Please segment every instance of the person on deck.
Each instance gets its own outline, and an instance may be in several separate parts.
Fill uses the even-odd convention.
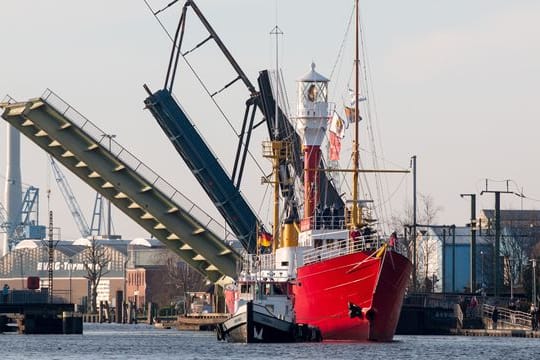
[[[499,314],[497,306],[495,306],[492,315],[492,329],[495,330],[497,329],[497,325]]]
[[[390,236],[389,240],[388,241],[388,246],[392,249],[394,249],[396,245],[397,241],[397,234],[395,230]]]
[[[353,227],[349,232],[349,237],[353,242],[355,244],[360,241],[361,234],[357,227]]]
[[[538,313],[536,306],[533,304],[531,304],[530,312],[531,318],[531,323],[533,332],[534,331],[538,330],[538,322],[537,311]]]

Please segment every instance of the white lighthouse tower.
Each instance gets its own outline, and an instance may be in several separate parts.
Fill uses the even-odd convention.
[[[4,202],[7,213],[7,228],[3,238],[0,243],[0,256],[6,255],[9,251],[9,241],[15,228],[21,221],[22,193],[21,178],[20,155],[20,134],[18,130],[10,125],[7,125],[6,150],[7,151],[5,193]]]
[[[297,81],[298,85],[297,96],[298,100],[297,111],[297,128],[303,142],[304,162],[304,220],[310,219],[314,214],[315,207],[319,198],[319,175],[318,170],[320,162],[321,153],[320,148],[326,132],[329,114],[328,93],[328,79],[315,71],[315,64],[311,63],[311,71]]]

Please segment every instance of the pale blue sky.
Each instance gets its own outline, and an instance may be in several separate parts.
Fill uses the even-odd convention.
[[[379,125],[384,154],[391,166],[408,167],[410,155],[418,155],[418,190],[431,196],[442,209],[438,223],[464,224],[469,216],[469,202],[458,197],[461,192],[481,192],[485,179],[512,179],[531,198],[540,199],[540,176],[538,135],[540,115],[538,103],[540,76],[540,2],[533,0],[419,0],[399,1],[363,0],[361,6],[373,90],[369,98]],[[0,96],[7,94],[21,100],[38,96],[49,87],[104,130],[117,135],[117,140],[187,194],[211,208],[202,192],[149,113],[143,110],[144,82],[154,90],[162,86],[171,45],[142,0],[94,1],[30,1],[2,0],[0,16],[2,43],[0,62]],[[330,76],[352,7],[350,0],[321,1],[278,1],[278,23],[285,34],[280,41],[280,62],[284,73],[292,109],[295,105],[295,80],[308,71],[311,61],[316,61],[318,72]],[[269,34],[276,21],[275,1],[247,0],[214,1],[198,0],[198,4],[252,81],[256,81],[257,71],[274,66],[274,41]],[[208,106],[202,92],[183,64],[174,91],[229,170],[236,145],[232,130]],[[47,174],[47,157],[25,138],[23,144],[23,182],[40,187],[42,194],[42,211],[46,209],[45,191],[54,180]],[[210,44],[190,58],[215,91],[233,77]],[[239,83],[220,99],[235,125],[240,123],[247,91]],[[50,208],[66,215],[57,219],[64,238],[79,236],[54,182]],[[390,179],[394,213],[402,210],[406,197],[410,198],[412,182],[410,176],[402,182]],[[261,174],[253,170],[247,175],[245,192],[254,208],[259,209],[264,189],[259,185]],[[86,216],[90,216],[93,199],[92,191],[77,179],[70,177]],[[145,236],[138,226],[118,214],[115,228],[126,237]],[[5,124],[0,124],[0,177],[5,175],[4,143]],[[205,37],[198,32],[199,26],[189,21],[187,43],[193,43]],[[179,3],[162,18],[172,30],[180,8]],[[504,196],[503,208],[520,208],[520,199]],[[479,208],[493,206],[493,196],[485,195],[479,198]],[[343,81],[333,81],[330,90],[335,94],[345,90]],[[540,202],[524,200],[523,207],[539,209]],[[350,70],[350,61],[345,59],[341,69],[342,75]],[[152,0],[151,5],[157,8],[170,1]]]

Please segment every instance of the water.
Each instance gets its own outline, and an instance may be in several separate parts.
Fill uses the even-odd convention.
[[[0,335],[0,359],[37,359],[41,360],[64,359],[151,359],[159,360],[170,359],[239,359],[243,360],[264,359],[345,359],[349,360],[358,359],[388,359],[392,360],[405,359],[483,359],[540,359],[540,339],[491,337],[412,336],[396,336],[396,341],[387,344],[373,343],[312,343],[290,344],[231,344],[217,341],[213,332],[190,332],[158,329],[145,325],[85,324],[83,335]]]

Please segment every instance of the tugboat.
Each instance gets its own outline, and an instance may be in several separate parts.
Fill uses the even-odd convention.
[[[249,260],[247,265],[249,270],[242,273],[235,286],[225,289],[225,295],[229,306],[233,302],[236,309],[233,316],[217,326],[216,332],[218,340],[224,340],[230,342],[253,343],[280,343],[322,341],[321,333],[319,329],[308,325],[296,323],[294,313],[292,301],[292,284],[286,271],[264,270],[254,269],[261,266],[260,258],[256,256],[248,256]]]

